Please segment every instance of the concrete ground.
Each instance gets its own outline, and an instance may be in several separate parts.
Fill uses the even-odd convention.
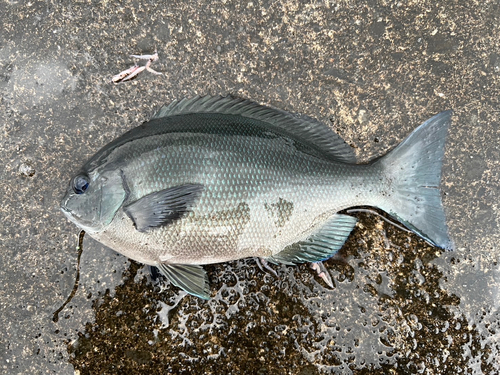
[[[246,374],[388,374],[496,374],[500,372],[500,232],[499,228],[500,132],[500,6],[498,2],[424,1],[397,2],[375,1],[170,1],[166,2],[30,1],[1,1],[0,6],[1,31],[0,48],[0,198],[0,372],[8,374],[162,374],[167,373]],[[79,288],[69,304],[54,318],[54,314],[71,293],[76,275],[78,229],[64,218],[58,206],[71,175],[98,149],[122,133],[148,119],[158,108],[174,99],[207,93],[238,95],[285,110],[307,114],[325,122],[355,148],[360,161],[366,161],[391,149],[424,120],[445,109],[455,110],[447,144],[442,186],[449,227],[457,250],[444,252],[370,215],[358,213],[359,223],[338,257],[325,263],[335,283],[333,290],[320,283],[306,266],[276,268],[279,278],[261,272],[251,259],[207,267],[214,297],[209,303],[189,296],[167,284],[149,283],[148,271],[88,238],[84,239]],[[162,76],[142,73],[136,80],[118,85],[110,83],[111,77],[134,64],[129,54],[152,53],[156,47],[160,58],[153,66]]]

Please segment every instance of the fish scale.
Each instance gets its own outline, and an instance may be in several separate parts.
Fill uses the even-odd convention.
[[[176,285],[194,295],[209,298],[208,280],[201,265],[251,257],[259,257],[277,263],[292,264],[321,261],[332,256],[343,244],[355,225],[357,219],[337,212],[353,206],[368,205],[385,210],[430,243],[445,248],[451,248],[438,188],[445,140],[450,113],[445,111],[424,123],[392,152],[368,164],[356,164],[352,149],[324,125],[306,116],[298,116],[233,97],[199,97],[177,102],[163,109],[148,122],[130,131],[104,147],[86,163],[70,184],[61,206],[67,217],[103,244],[137,261],[155,266]]]

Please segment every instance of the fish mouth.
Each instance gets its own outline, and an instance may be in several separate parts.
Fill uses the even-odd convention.
[[[60,209],[63,214],[65,215],[68,220],[86,231],[91,231],[91,228],[87,227],[86,223],[79,217],[75,215],[74,211],[67,207],[67,202],[70,200],[65,197],[62,201],[60,205]]]
[[[74,216],[70,210],[63,204],[61,204],[60,209],[62,212],[70,221],[75,222],[75,220]]]
[[[68,208],[67,209],[64,201],[62,202],[61,202],[60,206],[60,210],[64,212],[64,213],[69,212],[70,212]]]
[[[76,216],[74,214],[72,211],[63,205],[61,205],[60,209],[67,219],[74,224],[79,228],[85,231],[86,233],[91,234],[97,233],[99,230],[99,228],[93,227],[90,223],[86,223],[83,219]]]
[[[71,218],[73,217],[72,212],[68,207],[68,202],[70,198],[69,194],[66,193],[60,204],[60,209],[64,214],[66,216],[69,218]]]

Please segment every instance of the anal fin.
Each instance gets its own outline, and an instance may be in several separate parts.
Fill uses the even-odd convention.
[[[308,262],[319,262],[327,259],[334,255],[344,244],[355,225],[357,220],[355,217],[339,214],[335,214],[318,230],[303,241],[291,245],[287,247],[282,251],[266,259],[271,262],[291,265]]]

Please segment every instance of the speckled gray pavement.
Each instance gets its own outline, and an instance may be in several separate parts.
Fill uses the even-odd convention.
[[[499,130],[500,126],[500,6],[498,1],[413,1],[409,2],[363,1],[202,1],[135,2],[61,1],[0,1],[0,198],[0,374],[162,374],[166,373],[247,374],[415,374],[496,374],[500,372]],[[54,323],[54,314],[71,292],[76,275],[78,229],[59,213],[59,202],[71,176],[81,164],[107,142],[144,121],[162,105],[178,98],[208,93],[237,95],[290,111],[304,113],[326,122],[355,148],[360,161],[366,161],[391,149],[424,120],[449,107],[455,111],[447,145],[442,187],[449,226],[457,250],[445,253],[371,215],[358,214],[359,223],[338,257],[325,263],[334,281],[334,289],[324,286],[307,267],[276,267],[279,278],[261,272],[251,259],[207,267],[214,298],[208,302],[191,297],[164,282],[149,282],[149,272],[87,237],[84,242],[79,289]],[[134,64],[129,54],[152,53],[156,47],[160,58],[153,66],[163,77],[144,72],[135,80],[117,86],[109,83],[112,76]]]

